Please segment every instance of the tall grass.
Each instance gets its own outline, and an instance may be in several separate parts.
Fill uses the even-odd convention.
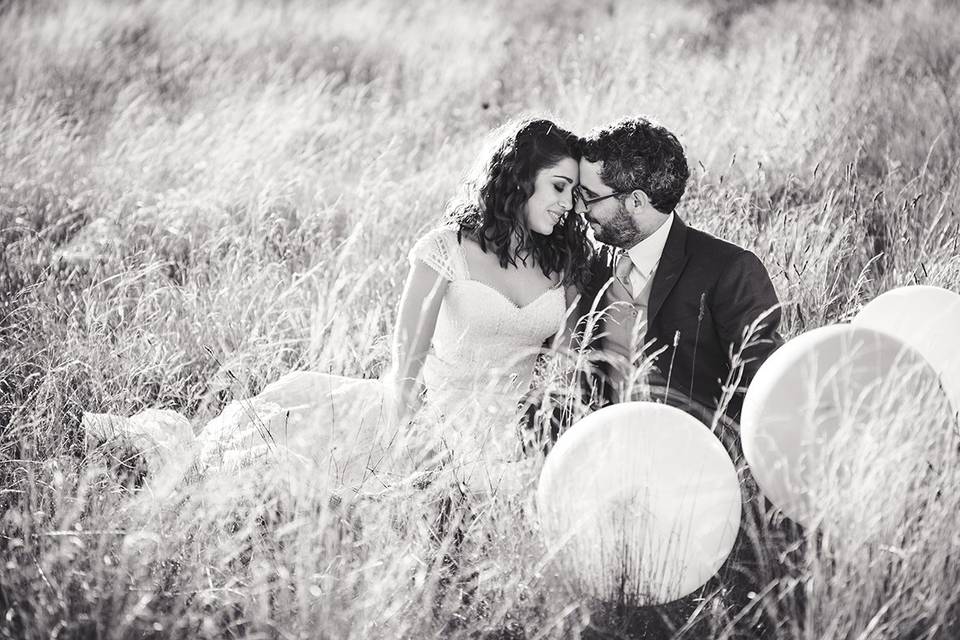
[[[546,113],[581,131],[624,114],[647,113],[674,130],[687,147],[694,175],[680,212],[689,222],[752,249],[765,260],[785,306],[786,335],[850,317],[862,302],[893,286],[922,281],[960,291],[958,192],[960,188],[960,8],[949,0],[816,2],[546,3],[517,8],[510,3],[272,2],[65,2],[0,2],[0,499],[0,632],[5,637],[428,637],[433,636],[576,637],[590,614],[575,594],[558,587],[545,567],[527,490],[515,490],[474,506],[458,574],[440,560],[430,534],[444,495],[413,489],[347,505],[320,493],[291,493],[267,473],[231,478],[229,504],[210,504],[227,490],[211,478],[159,509],[136,489],[142,469],[129,452],[82,442],[81,410],[129,414],[146,407],[175,408],[202,425],[232,399],[249,395],[290,369],[309,368],[352,376],[377,377],[387,365],[390,329],[412,241],[436,220],[490,127],[521,112]],[[889,551],[820,540],[754,603],[780,621],[779,638],[955,638],[957,509],[941,500],[905,544]],[[749,633],[748,617],[706,606],[715,636]],[[465,604],[456,585],[476,590]]]

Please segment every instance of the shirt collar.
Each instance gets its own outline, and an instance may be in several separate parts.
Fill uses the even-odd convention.
[[[629,249],[627,251],[633,264],[640,273],[647,275],[653,272],[660,260],[675,217],[672,211],[668,217],[654,233]]]

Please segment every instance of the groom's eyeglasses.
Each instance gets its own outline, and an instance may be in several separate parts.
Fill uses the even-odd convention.
[[[575,189],[575,194],[584,206],[589,206],[597,202],[616,196],[625,195],[630,192],[620,192],[616,191],[605,195],[592,198],[587,198],[581,189],[579,187]]]

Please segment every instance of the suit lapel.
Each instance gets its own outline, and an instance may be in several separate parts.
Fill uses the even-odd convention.
[[[591,277],[592,285],[590,289],[594,297],[613,275],[613,266],[616,250],[612,247],[608,245],[602,245],[599,251],[596,263]]]
[[[687,262],[686,245],[687,227],[676,214],[665,244],[663,253],[653,279],[648,306],[648,326],[653,322],[660,310],[665,300],[678,280]]]
[[[608,245],[604,245],[601,255],[602,255],[602,263],[604,266],[604,271],[607,278],[611,277],[613,272],[613,265],[616,253],[616,249]]]

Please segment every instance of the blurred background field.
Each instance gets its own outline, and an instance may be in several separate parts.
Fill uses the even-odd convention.
[[[767,265],[785,307],[784,335],[851,318],[862,303],[892,287],[917,282],[960,291],[960,5],[952,0],[828,0],[805,2],[742,0],[555,2],[222,1],[0,0],[0,637],[530,637],[576,637],[588,614],[579,601],[547,581],[528,503],[522,494],[491,504],[475,557],[484,607],[435,600],[438,578],[416,542],[435,505],[416,493],[346,512],[283,491],[252,492],[227,514],[189,501],[142,519],[132,514],[138,464],[106,446],[89,455],[78,424],[81,410],[130,414],[146,407],[176,408],[200,426],[232,399],[247,396],[293,368],[375,378],[388,364],[390,331],[413,240],[437,221],[491,128],[518,114],[547,114],[581,133],[623,115],[645,113],[674,130],[688,151],[693,176],[679,211],[688,222],[754,250]],[[879,556],[853,549],[798,567],[789,580],[809,597],[802,615],[774,590],[764,606],[777,613],[783,638],[950,638],[958,612],[960,510],[946,511],[930,536]],[[717,615],[716,636],[739,634],[738,621]]]

